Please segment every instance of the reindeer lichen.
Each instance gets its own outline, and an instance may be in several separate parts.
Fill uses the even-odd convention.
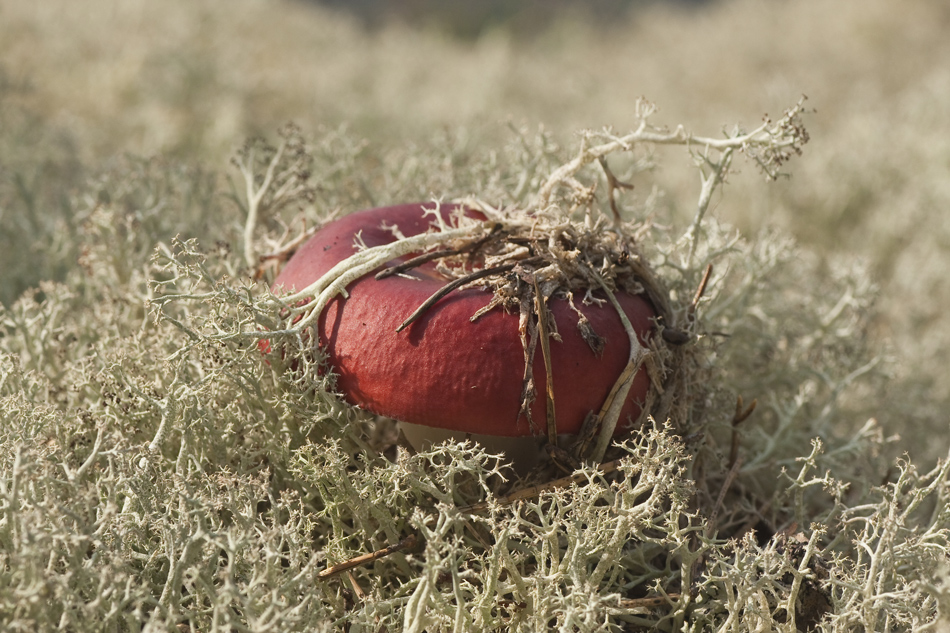
[[[716,139],[653,126],[653,109],[641,103],[633,134],[583,133],[577,152],[566,156],[548,135],[516,132],[509,148],[450,168],[436,150],[412,149],[417,168],[407,169],[399,150],[388,154],[336,130],[311,142],[289,127],[280,150],[256,140],[237,162],[248,187],[226,188],[221,177],[155,162],[92,183],[98,195],[80,197],[79,263],[61,283],[44,283],[0,311],[0,619],[4,630],[228,631],[401,630],[536,631],[662,630],[939,630],[948,620],[949,461],[922,473],[906,458],[889,470],[895,439],[886,437],[874,416],[897,415],[880,392],[889,377],[887,352],[866,344],[876,288],[854,262],[820,262],[777,231],[743,238],[708,211],[742,153],[769,176],[806,141],[800,103],[778,121]],[[473,443],[448,443],[411,455],[385,438],[389,423],[348,406],[334,392],[333,377],[307,329],[327,300],[357,276],[374,273],[397,251],[455,250],[492,232],[492,226],[462,221],[379,250],[358,251],[332,277],[294,297],[274,297],[268,289],[273,266],[309,232],[334,214],[428,191],[479,206],[507,237],[544,229],[586,245],[587,262],[554,239],[536,278],[540,292],[579,292],[578,276],[612,290],[637,285],[657,293],[667,335],[653,353],[660,385],[639,428],[566,476],[521,482],[501,457]],[[652,181],[653,152],[668,144],[685,146],[702,174],[696,208],[683,223],[668,217]],[[518,243],[500,241],[485,253],[483,267],[510,264]],[[486,275],[502,302],[518,298]],[[365,183],[390,183],[371,200]],[[468,274],[448,260],[445,270]]]

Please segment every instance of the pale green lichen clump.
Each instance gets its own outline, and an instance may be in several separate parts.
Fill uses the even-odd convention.
[[[306,143],[296,129],[283,131],[287,152],[255,140],[238,158],[245,179],[230,188],[216,175],[156,160],[121,164],[94,183],[96,196],[80,197],[79,266],[61,283],[45,283],[0,312],[0,621],[4,630],[136,631],[493,630],[894,630],[945,627],[950,613],[947,556],[950,545],[947,461],[924,474],[906,459],[889,469],[895,446],[872,417],[897,415],[879,391],[888,378],[888,358],[865,343],[876,290],[858,265],[836,261],[829,269],[777,232],[743,239],[708,212],[739,153],[751,155],[769,176],[805,141],[801,105],[749,134],[737,129],[716,140],[653,128],[650,107],[639,105],[636,138],[607,132],[583,134],[578,152],[563,152],[549,136],[518,133],[505,151],[463,156],[441,144],[407,150],[418,170],[406,171],[406,153],[380,150],[336,131]],[[503,461],[473,444],[447,444],[414,456],[392,445],[387,425],[341,402],[304,326],[294,327],[267,288],[273,269],[297,234],[332,215],[379,203],[426,199],[431,193],[446,199],[472,196],[494,208],[608,218],[610,226],[637,226],[636,243],[669,296],[669,315],[683,339],[664,348],[665,389],[652,404],[653,420],[609,450],[606,465],[583,465],[568,478],[516,482]],[[661,193],[650,185],[662,143],[685,145],[702,175],[691,221],[669,227]],[[273,349],[264,357],[257,344],[267,330]],[[614,185],[632,178],[637,188],[621,195]],[[712,263],[704,293],[695,292]]]

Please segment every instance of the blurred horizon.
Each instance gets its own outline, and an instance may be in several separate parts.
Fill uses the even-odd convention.
[[[394,22],[414,28],[431,29],[462,40],[476,39],[492,29],[501,29],[520,37],[536,36],[566,14],[571,18],[584,20],[604,29],[635,17],[637,11],[653,5],[667,4],[688,6],[711,3],[716,0],[484,0],[476,2],[469,0],[302,0],[357,17],[360,23],[368,29],[377,29]]]

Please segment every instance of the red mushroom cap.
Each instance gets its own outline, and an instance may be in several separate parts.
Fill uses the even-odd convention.
[[[395,329],[432,294],[448,282],[429,263],[408,273],[412,278],[397,275],[378,280],[370,274],[347,286],[349,297],[332,300],[318,321],[318,339],[338,377],[337,388],[349,402],[370,411],[411,423],[469,433],[502,436],[524,436],[543,433],[546,418],[545,371],[540,345],[532,367],[538,396],[531,407],[535,429],[520,412],[525,358],[518,329],[519,317],[498,307],[471,323],[470,317],[492,299],[489,291],[477,288],[455,291],[443,298],[401,333]],[[602,354],[597,357],[577,329],[578,317],[565,300],[551,298],[548,303],[562,341],[550,340],[556,421],[559,434],[577,433],[589,412],[597,413],[628,360],[629,340],[617,312],[608,302],[600,306],[574,302],[605,342]],[[356,235],[369,247],[396,241],[392,232],[383,226],[396,226],[407,237],[430,229],[432,217],[423,215],[423,204],[417,203],[374,209],[351,214],[322,228],[292,257],[273,285],[286,291],[301,290],[325,274],[333,266],[353,254]],[[617,291],[617,298],[642,341],[653,328],[654,309],[644,298]],[[650,382],[642,367],[633,383],[618,424],[618,432],[639,415]],[[440,210],[445,218],[460,207],[443,204]]]

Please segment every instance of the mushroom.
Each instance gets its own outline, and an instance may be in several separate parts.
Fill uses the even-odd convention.
[[[600,300],[585,304],[579,298],[572,303],[555,295],[545,302],[557,336],[550,337],[544,353],[535,353],[531,369],[537,397],[525,403],[526,356],[520,312],[499,307],[484,311],[494,295],[483,287],[462,287],[437,300],[406,328],[400,325],[450,280],[433,261],[379,279],[370,273],[347,285],[345,295],[331,299],[316,322],[317,339],[338,379],[335,386],[347,401],[366,410],[402,421],[404,434],[415,443],[453,437],[473,437],[492,448],[505,450],[510,458],[529,451],[524,443],[536,444],[538,437],[547,436],[548,401],[553,398],[557,435],[577,434],[589,415],[598,413],[631,358],[630,339],[616,308],[600,294]],[[435,212],[416,202],[353,213],[323,227],[293,255],[274,283],[275,290],[296,291],[308,286],[354,253],[357,244],[371,247],[395,242],[399,233],[407,237],[429,231],[437,212],[446,223],[459,213],[484,221],[485,215],[453,204],[440,204]],[[654,309],[643,296],[619,291],[614,294],[643,345],[653,328]],[[651,383],[643,368],[638,369],[620,413],[617,434],[639,415]],[[603,339],[601,348],[590,343],[590,329]],[[582,314],[588,322],[586,339],[578,325]],[[386,263],[390,266],[410,258],[406,256]],[[550,376],[553,387],[549,395],[546,384]],[[515,442],[491,441],[509,437]]]

